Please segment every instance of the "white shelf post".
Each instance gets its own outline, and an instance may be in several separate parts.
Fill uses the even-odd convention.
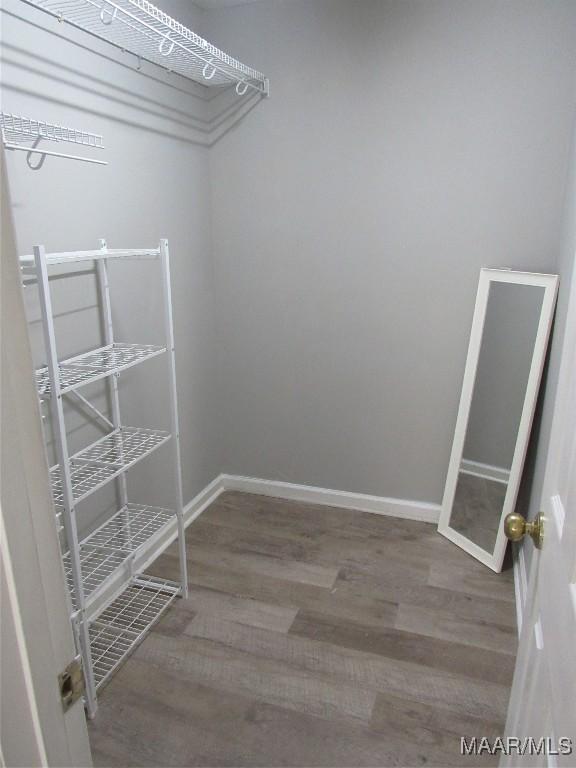
[[[78,628],[86,685],[85,698],[89,718],[95,715],[97,707],[91,655],[88,623],[85,616],[85,600],[79,551],[79,544],[75,509],[71,482],[69,456],[67,446],[62,396],[60,389],[60,374],[58,362],[49,282],[44,250],[43,246],[34,246],[34,255],[38,285],[44,337],[48,359],[47,364],[51,385],[51,393],[50,404],[57,455],[62,480],[63,502],[62,520],[70,554],[72,576],[75,594],[79,610],[79,624]]]
[[[181,470],[181,459],[177,396],[175,358],[170,273],[168,239],[161,239],[160,244],[164,318],[164,327],[167,353],[169,357],[170,411],[173,453],[174,477],[176,489],[176,505],[182,597],[187,599],[188,593],[187,570],[183,505],[183,494]]]

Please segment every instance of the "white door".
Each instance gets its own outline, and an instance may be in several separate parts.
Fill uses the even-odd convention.
[[[0,153],[2,176],[1,198],[2,210],[1,251],[1,449],[0,584],[0,706],[0,766],[72,766],[79,768],[92,765],[86,723],[81,698],[64,713],[58,676],[76,656],[71,628],[56,526],[50,494],[47,463],[43,442],[38,400],[35,391],[32,363],[4,171],[4,159]]]
[[[525,739],[533,738],[536,745],[529,745],[527,750],[538,754],[520,756],[515,751],[501,762],[505,765],[576,766],[576,272],[572,280],[571,293],[545,475],[542,506],[544,517],[544,542],[542,550],[534,550],[529,577],[529,584],[506,728],[506,737],[519,737],[522,749],[526,746]]]

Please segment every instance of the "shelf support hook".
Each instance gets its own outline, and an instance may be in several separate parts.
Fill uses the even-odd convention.
[[[106,25],[111,25],[117,15],[118,8],[115,5],[111,10],[104,5],[103,5],[100,12],[100,18],[102,23]]]
[[[158,49],[159,53],[163,56],[169,56],[172,52],[176,43],[172,40],[170,40],[169,35],[165,35],[162,39],[159,44]],[[168,49],[165,49],[164,46],[166,42],[170,42],[170,45]]]
[[[247,91],[249,86],[248,82],[244,81],[238,81],[235,89],[237,94],[241,96],[244,95]]]
[[[37,163],[33,165],[32,159],[33,155],[37,153],[35,151],[38,146],[40,142],[42,137],[38,136],[35,140],[30,150],[27,154],[26,159],[28,165],[30,169],[35,171],[40,169],[44,163],[47,154],[39,152],[40,157]]]
[[[212,79],[216,73],[217,69],[212,63],[212,59],[208,60],[203,67],[202,73],[203,77],[207,80]]]

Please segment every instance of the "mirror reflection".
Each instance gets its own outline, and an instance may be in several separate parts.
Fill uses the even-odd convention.
[[[513,460],[545,291],[544,287],[503,282],[491,282],[489,291],[479,356],[464,444],[450,521],[450,526],[490,554],[494,551]]]

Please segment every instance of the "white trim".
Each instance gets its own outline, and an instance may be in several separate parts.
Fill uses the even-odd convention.
[[[506,484],[509,482],[510,470],[505,468],[487,464],[463,458],[460,467],[460,472]]]
[[[8,600],[9,608],[11,612],[20,663],[24,680],[26,697],[28,702],[28,712],[35,738],[35,746],[42,765],[48,765],[48,759],[35,690],[32,673],[18,597],[11,557],[6,538],[3,516],[0,516],[0,543],[1,561],[4,572],[7,594],[3,597]]]
[[[189,502],[183,508],[184,527],[188,526],[196,519],[224,492],[225,488],[223,481],[224,476],[220,474],[203,489]],[[155,548],[152,556],[145,562],[139,566],[139,570],[144,571],[149,564],[158,558],[159,555],[171,544],[175,541],[178,536],[178,531],[175,525],[173,530],[166,538],[164,542]]]
[[[269,480],[233,475],[224,474],[219,477],[225,490],[232,490],[321,505],[330,506],[431,523],[438,523],[441,505],[431,503],[370,495]]]
[[[183,508],[185,527],[191,523],[209,506],[221,495],[225,489],[223,481],[224,475],[220,474],[212,481],[189,502]]]
[[[85,718],[81,701],[63,713],[56,676],[77,655],[69,617],[69,605],[60,557],[57,529],[54,518],[38,397],[35,387],[29,336],[25,313],[5,168],[5,159],[0,147],[1,251],[0,278],[2,311],[10,320],[10,328],[1,328],[2,360],[2,399],[6,403],[7,417],[2,419],[1,442],[9,447],[2,455],[1,515],[4,529],[1,534],[2,546],[8,548],[13,575],[11,588],[17,592],[19,616],[26,643],[27,663],[31,675],[45,754],[37,764],[67,766],[92,766],[92,761]],[[25,711],[26,684],[17,680],[21,673],[16,673],[3,682],[14,717],[21,717],[21,732],[2,733],[4,758],[12,765],[28,761],[26,746],[19,735],[32,733],[33,723]],[[14,627],[9,632],[10,645],[16,653]],[[4,558],[1,571],[8,567],[8,561]],[[16,690],[10,690],[12,683],[16,683]]]
[[[184,507],[184,516],[185,526],[189,525],[195,520],[225,491],[236,491],[326,506],[330,506],[434,524],[438,522],[440,511],[440,505],[426,502],[414,501],[320,488],[312,486],[227,474],[220,474]],[[173,532],[162,548],[163,550],[176,539],[176,532]]]
[[[526,561],[524,551],[524,547],[522,543],[512,544],[513,568],[517,622],[518,636],[520,637],[523,621],[524,610],[526,602],[528,587]]]

